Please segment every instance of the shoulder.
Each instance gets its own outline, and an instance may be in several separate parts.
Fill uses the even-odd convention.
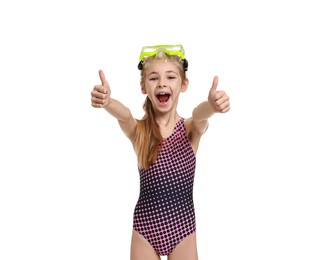
[[[204,129],[204,131],[200,129],[203,129],[199,127],[196,124],[195,120],[191,119],[193,118],[189,118],[184,120],[184,126],[188,137],[194,152],[196,155],[196,153],[198,149],[201,138],[207,128],[207,125]]]

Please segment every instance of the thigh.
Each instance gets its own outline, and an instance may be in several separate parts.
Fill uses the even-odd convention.
[[[194,233],[187,237],[181,242],[180,242],[168,257],[168,260],[198,260],[197,246],[196,241],[196,234],[194,231]]]
[[[158,255],[152,247],[145,238],[136,231],[133,228],[131,243],[131,260],[160,260],[160,258]]]

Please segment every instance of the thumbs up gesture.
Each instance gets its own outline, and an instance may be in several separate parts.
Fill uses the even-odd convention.
[[[217,90],[218,82],[218,78],[216,75],[213,80],[212,86],[209,92],[208,101],[214,112],[218,112],[223,113],[228,112],[230,109],[230,104],[228,95],[225,93],[226,92],[221,90],[219,91]]]
[[[101,85],[96,85],[92,91],[91,94],[91,101],[92,106],[96,108],[100,108],[106,106],[110,103],[111,99],[110,98],[111,91],[108,83],[105,77],[105,75],[103,71],[101,70],[99,70],[99,76],[101,81]]]

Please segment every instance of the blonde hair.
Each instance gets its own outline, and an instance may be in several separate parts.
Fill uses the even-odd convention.
[[[161,134],[159,126],[155,119],[155,116],[153,106],[149,98],[146,97],[143,107],[145,113],[144,117],[140,120],[138,120],[136,129],[135,134],[135,140],[134,145],[136,154],[137,154],[139,166],[144,169],[148,169],[152,164],[154,164],[158,156],[164,140]],[[183,62],[179,56],[170,56],[161,51],[154,56],[148,57],[144,60],[143,65],[141,72],[141,85],[145,80],[146,74],[146,70],[151,64],[157,60],[163,59],[173,63],[179,70],[180,75],[183,82],[186,78],[186,74],[183,67]]]

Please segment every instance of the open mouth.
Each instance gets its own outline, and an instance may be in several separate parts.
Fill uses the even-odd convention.
[[[170,94],[166,93],[158,93],[156,96],[160,103],[165,103],[169,100]]]

